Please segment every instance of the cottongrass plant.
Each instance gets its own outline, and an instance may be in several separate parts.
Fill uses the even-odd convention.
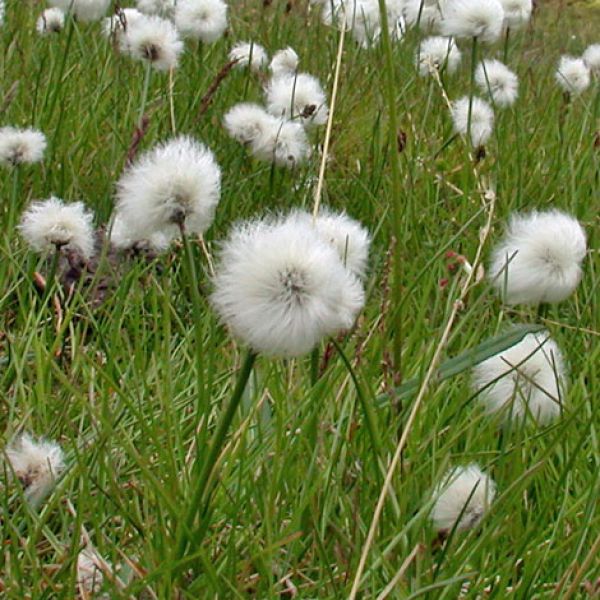
[[[459,134],[467,138],[475,148],[480,148],[485,145],[493,133],[494,121],[494,112],[491,106],[485,101],[476,97],[464,97],[452,103],[451,114],[455,133]]]
[[[549,423],[560,415],[567,386],[566,370],[561,351],[555,341],[551,339],[548,332],[527,335],[522,341],[501,353],[482,362],[473,369],[473,386],[478,395],[480,401],[488,414],[499,414],[506,420],[521,421],[529,416],[540,425]]]
[[[224,35],[228,25],[227,12],[228,8],[226,3],[221,0],[177,0],[174,13],[174,22],[181,35],[185,38],[196,39],[208,44],[216,42]]]
[[[172,17],[176,6],[177,0],[136,0],[137,9],[141,12],[148,15],[156,15],[168,18]]]
[[[416,62],[421,76],[427,76],[431,75],[433,71],[453,73],[458,69],[462,58],[462,54],[453,39],[439,36],[425,38],[420,44],[416,56]]]
[[[475,72],[475,81],[481,92],[489,95],[494,105],[503,108],[511,106],[514,104],[518,97],[519,84],[517,75],[499,60],[483,60]]]
[[[561,57],[555,74],[555,78],[559,86],[570,96],[578,96],[587,90],[591,82],[590,70],[583,58],[578,58],[566,55]]]
[[[533,8],[532,0],[499,0],[504,10],[504,28],[507,30],[517,30],[523,28],[530,20]]]
[[[287,47],[276,52],[273,57],[269,65],[269,69],[274,77],[287,76],[292,76],[296,74],[300,60],[298,55],[294,49],[290,47]]]
[[[22,486],[26,498],[32,506],[38,507],[54,488],[57,480],[65,468],[65,459],[63,451],[57,443],[40,438],[36,439],[24,432],[13,442],[4,449],[4,454],[10,466],[8,473],[12,473]]]
[[[417,27],[424,31],[439,31],[443,18],[443,11],[446,5],[446,0],[405,0],[402,7],[402,13],[406,23],[407,27]]]
[[[93,222],[94,217],[92,212],[85,208],[83,202],[64,203],[60,198],[52,197],[46,200],[33,202],[23,213],[19,227],[19,231],[25,240],[35,252],[46,254],[54,252],[71,251],[88,260],[93,256],[95,244]]]
[[[61,9],[65,13],[71,14],[80,21],[85,22],[91,22],[100,20],[107,12],[113,0],[49,0],[50,6]]]
[[[63,10],[55,7],[44,10],[36,21],[36,31],[42,35],[61,32],[64,28],[65,22],[65,14]]]
[[[117,42],[120,52],[127,54],[129,53],[129,46],[128,48],[126,33],[130,27],[135,25],[136,20],[144,18],[144,14],[134,8],[123,8],[113,15],[104,19],[102,25],[102,33],[107,37],[113,36]]]
[[[131,240],[151,240],[155,234],[162,234],[170,239],[182,232],[201,235],[213,222],[215,209],[220,199],[221,181],[221,171],[210,149],[188,136],[180,136],[160,144],[148,151],[127,168],[117,183],[116,212],[128,229]]]
[[[586,48],[582,56],[583,61],[593,75],[600,78],[600,44],[592,44]]]
[[[523,214],[515,214],[511,217],[504,237],[493,250],[489,272],[489,277],[505,302],[511,305],[518,304],[556,303],[564,300],[574,292],[582,277],[582,262],[586,255],[587,247],[586,234],[580,223],[570,215],[557,210],[540,212],[536,211]]]
[[[452,531],[465,531],[478,526],[494,500],[496,493],[496,483],[474,463],[469,465],[453,468],[448,471],[434,490],[433,496],[435,500],[431,514],[431,518],[434,527],[440,534],[447,535]]]
[[[232,47],[229,53],[229,61],[235,61],[235,68],[249,68],[255,72],[259,72],[269,64],[269,58],[265,49],[261,45],[251,42],[239,42]]]
[[[458,38],[466,38],[475,39],[484,43],[493,43],[499,39],[501,35],[504,21],[504,10],[498,0],[449,0],[444,10],[444,16],[440,26],[443,35]]]
[[[23,164],[32,164],[42,161],[47,144],[46,137],[41,131],[30,128],[23,129],[10,126],[0,127],[0,165],[9,166],[17,166]]]

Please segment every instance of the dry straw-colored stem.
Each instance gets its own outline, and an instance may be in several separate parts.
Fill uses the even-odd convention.
[[[340,32],[336,61],[330,108],[323,147],[322,156],[317,184],[314,196],[313,221],[317,218],[319,211],[329,150],[333,120],[336,103],[343,52],[346,28],[345,21]]]

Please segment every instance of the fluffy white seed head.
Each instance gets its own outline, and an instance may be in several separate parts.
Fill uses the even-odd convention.
[[[222,37],[227,27],[227,5],[221,0],[178,0],[175,8],[174,19],[177,28],[181,33],[183,37],[189,38],[198,39],[205,43],[213,43]]]
[[[511,29],[520,29],[528,23],[531,17],[533,6],[532,0],[499,0],[504,10],[504,27]]]
[[[574,292],[582,277],[581,265],[586,253],[587,244],[585,231],[577,220],[571,216],[556,210],[516,214],[511,217],[505,236],[493,251],[489,273],[494,285],[508,304],[537,304],[543,302],[556,303],[565,299]]]
[[[470,101],[469,97],[464,97],[453,103],[451,113],[455,132],[467,137],[470,135],[471,144],[476,147],[484,145],[489,139],[493,131],[494,119],[494,113],[492,107],[486,102],[475,96],[472,100],[472,104],[469,125],[469,107]]]
[[[215,209],[220,197],[221,173],[212,152],[208,148],[189,137],[181,136],[157,146],[144,154],[123,173],[117,185],[117,211],[128,227],[130,238],[137,240],[149,240],[159,232],[170,238],[179,233],[179,223],[183,223],[186,232],[202,234],[212,223]]]
[[[293,214],[275,221],[256,221],[238,225],[223,244],[214,282],[214,291],[210,300],[222,321],[230,327],[233,333],[256,351],[273,356],[294,357],[310,352],[324,337],[351,328],[364,303],[364,292],[358,279],[344,267],[335,248],[321,239],[304,215]]]
[[[496,494],[496,486],[493,480],[475,464],[454,468],[446,473],[434,491],[435,502],[432,510],[431,519],[436,530],[442,532],[450,532],[454,527],[458,531],[468,530],[478,525],[489,508]]]
[[[36,22],[36,29],[38,33],[42,34],[57,33],[63,30],[65,22],[65,13],[59,8],[54,7],[44,10],[38,18]]]
[[[150,64],[157,70],[166,71],[177,67],[180,55],[183,51],[184,47],[176,28],[169,20],[156,16],[145,16],[137,18],[129,24],[120,41],[121,51],[126,51],[134,58]]]
[[[118,14],[104,18],[102,25],[102,33],[107,37],[114,35],[120,43],[120,51],[127,53],[128,51],[126,44],[125,35],[130,26],[134,26],[136,21],[144,18],[144,14],[134,8],[125,8],[119,10]]]
[[[589,86],[591,82],[590,70],[585,61],[581,58],[576,58],[566,55],[561,57],[555,76],[557,82],[562,89],[572,95],[578,95],[584,92]]]
[[[443,15],[442,11],[446,4],[446,0],[405,0],[403,8],[403,15],[406,21],[407,27],[414,27],[418,26],[421,30],[427,31],[438,30],[442,21]]]
[[[21,129],[8,126],[0,128],[0,164],[7,166],[14,166],[25,163],[36,163],[42,160],[47,144],[45,135],[41,132],[32,128],[25,129]]]
[[[169,246],[173,238],[162,231],[158,231],[151,235],[145,238],[141,238],[135,234],[135,228],[130,227],[127,221],[117,212],[113,219],[108,235],[109,240],[112,246],[118,250],[129,250],[133,249],[137,250],[144,249],[159,253],[165,251]]]
[[[276,165],[291,168],[295,167],[305,161],[310,155],[310,147],[304,127],[299,122],[282,120],[271,115],[271,119],[267,120],[259,135],[250,142],[250,151],[257,159],[270,162],[275,162]]]
[[[95,246],[93,222],[93,213],[85,208],[83,202],[65,203],[58,198],[52,197],[47,200],[33,202],[23,213],[19,227],[20,233],[35,252],[48,253],[62,248],[76,252],[87,260],[93,255]]]
[[[105,15],[110,5],[112,0],[49,0],[49,6],[59,8],[64,12],[73,14],[79,20],[83,22],[90,22],[99,20]]]
[[[137,9],[141,12],[148,15],[156,15],[168,18],[172,17],[177,0],[136,0]]]
[[[600,44],[591,44],[585,51],[582,57],[585,63],[588,68],[595,76],[600,77]]]
[[[369,232],[358,222],[344,213],[335,213],[324,209],[314,221],[314,226],[319,236],[335,248],[343,264],[348,270],[361,279],[365,277],[367,269],[369,249],[371,240]],[[312,220],[311,214],[306,216]]]
[[[318,79],[306,73],[300,73],[296,75],[286,75],[272,78],[265,91],[266,96],[267,110],[275,116],[287,119],[298,119],[306,126],[316,126],[326,124],[328,117],[328,109],[326,95]]]
[[[287,46],[287,48],[277,51],[274,55],[269,66],[269,68],[274,77],[289,75],[292,76],[296,73],[299,63],[299,59],[298,55],[293,48]]]
[[[444,12],[444,17],[440,25],[442,34],[458,38],[475,38],[484,43],[493,43],[501,36],[504,20],[504,10],[498,0],[448,0]]]
[[[1,27],[4,23],[5,15],[5,4],[4,0],[0,0],[0,25]]]
[[[462,55],[456,44],[452,38],[440,37],[428,37],[421,42],[420,48],[418,50],[416,59],[419,70],[421,76],[427,76],[431,74],[433,70],[445,70],[450,73],[454,73],[460,65]]]
[[[48,495],[55,485],[57,479],[65,469],[65,460],[63,452],[58,444],[41,438],[36,440],[29,435],[24,433],[13,442],[6,447],[4,452],[7,460],[15,476],[23,486],[25,497],[36,507]]]
[[[276,118],[271,115],[262,107],[256,104],[250,103],[241,103],[236,105],[227,112],[224,117],[224,124],[229,136],[243,144],[249,144],[267,132],[272,127],[273,123],[278,122]]]
[[[241,42],[233,46],[229,54],[229,60],[233,61],[237,61],[235,67],[240,68],[248,67],[253,71],[258,72],[268,64],[269,59],[265,49],[260,45],[255,43]]]
[[[547,332],[527,335],[522,341],[501,353],[482,362],[473,369],[473,386],[486,410],[490,414],[500,413],[506,419],[521,420],[526,417],[531,417],[539,424],[548,423],[560,415],[563,397],[566,390],[566,371],[561,351]]]
[[[496,106],[503,107],[507,107],[513,105],[518,96],[518,76],[501,62],[497,60],[484,60],[477,69],[475,75],[476,82],[482,93],[489,95]]]
[[[77,560],[77,584],[79,588],[81,597],[90,597],[99,594],[103,583],[104,577],[101,567],[102,565],[98,559],[97,554],[91,547],[86,547],[78,553]]]

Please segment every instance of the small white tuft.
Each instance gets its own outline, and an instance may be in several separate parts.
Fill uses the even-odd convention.
[[[429,37],[422,41],[417,53],[416,61],[419,68],[419,72],[421,76],[427,76],[431,74],[432,70],[445,70],[450,73],[454,73],[460,65],[462,55],[456,44],[452,38],[438,37]]]
[[[222,37],[227,27],[227,5],[221,0],[178,0],[175,8],[174,21],[177,28],[184,37],[189,38],[198,39],[205,43],[213,43]]]
[[[431,517],[435,529],[440,532],[449,533],[454,527],[458,531],[465,531],[478,525],[489,508],[496,494],[496,486],[493,480],[479,468],[478,464],[472,464],[467,466],[450,469],[444,476],[434,491],[435,503],[433,507]]]
[[[180,39],[177,30],[169,20],[156,16],[138,16],[134,21],[130,22],[126,30],[120,39],[120,47],[121,51],[129,53],[133,58],[149,64],[158,71],[166,71],[177,67],[180,55],[184,48],[183,43]]]
[[[23,486],[26,498],[32,505],[37,506],[51,491],[55,485],[57,479],[65,469],[65,461],[63,451],[57,443],[41,439],[35,440],[29,434],[24,433],[5,449],[6,458],[15,476]]]
[[[236,61],[235,68],[242,68],[249,67],[253,71],[258,72],[268,64],[269,59],[265,49],[260,45],[255,43],[241,42],[232,47],[229,54],[229,61]]]
[[[243,144],[250,144],[266,132],[277,119],[271,115],[262,107],[256,104],[250,103],[240,103],[231,108],[225,115],[223,121],[228,134],[234,139]]]
[[[156,232],[146,238],[141,238],[135,235],[135,228],[130,227],[120,214],[115,213],[113,220],[108,236],[110,242],[113,247],[118,250],[133,250],[147,249],[151,251],[159,253],[168,249],[173,238],[161,231]]]
[[[497,60],[484,60],[477,69],[475,75],[476,82],[482,93],[488,94],[496,106],[503,107],[507,107],[513,105],[518,96],[518,76],[501,62]]]
[[[499,0],[504,10],[504,28],[513,30],[521,28],[527,24],[531,17],[533,6],[532,0]]]
[[[300,73],[296,75],[286,75],[272,78],[265,90],[267,109],[272,115],[286,119],[299,119],[306,126],[316,126],[326,124],[328,117],[327,99],[319,80],[311,75],[304,73]]]
[[[472,105],[470,110],[470,101],[469,97],[464,97],[453,103],[451,113],[455,132],[466,137],[470,136],[471,144],[476,147],[484,145],[489,139],[493,131],[494,119],[494,112],[490,105],[486,102],[475,96],[472,100]]]
[[[582,57],[585,63],[588,68],[596,77],[600,77],[600,44],[591,44],[585,51]]]
[[[42,159],[47,145],[46,136],[41,132],[32,128],[22,129],[7,126],[0,128],[0,164],[7,166],[14,166],[25,163],[30,164],[40,162]]]
[[[93,255],[95,245],[93,223],[93,213],[86,208],[82,202],[77,202],[66,204],[58,198],[52,197],[47,200],[33,202],[24,212],[19,227],[20,233],[34,251],[41,253],[48,253],[62,248],[76,252],[87,260]]]
[[[310,352],[324,337],[351,328],[364,303],[364,292],[358,279],[344,267],[335,249],[320,237],[304,214],[294,213],[274,221],[265,220],[253,221],[236,226],[223,244],[215,277],[212,304],[224,323],[230,327],[233,333],[256,351],[272,356],[294,357]]]
[[[36,28],[37,32],[43,35],[51,33],[57,33],[63,30],[65,22],[65,14],[62,9],[54,7],[44,10],[36,21]]]
[[[449,0],[444,11],[444,16],[440,25],[443,35],[459,38],[475,38],[484,43],[492,43],[498,40],[502,32],[504,17],[504,10],[498,0]]]
[[[269,66],[269,68],[275,78],[276,77],[287,75],[295,75],[299,64],[299,59],[298,55],[293,48],[287,46],[287,48],[277,51],[274,55]]]
[[[172,17],[174,12],[177,0],[136,0],[137,9],[141,12],[147,15],[156,15],[168,18]]]
[[[117,211],[128,228],[130,238],[134,240],[151,240],[158,232],[170,239],[180,233],[179,224],[183,225],[187,233],[202,233],[212,224],[215,209],[220,197],[221,172],[212,152],[205,146],[186,136],[181,136],[157,146],[144,154],[124,172],[117,184]]]
[[[102,33],[107,37],[114,35],[119,42],[121,51],[126,53],[129,51],[126,47],[125,34],[131,26],[133,26],[138,19],[143,19],[145,15],[135,8],[120,9],[118,13],[110,17],[103,18],[102,29]]]
[[[542,302],[556,303],[565,299],[574,292],[582,277],[581,264],[586,254],[587,244],[585,231],[576,219],[560,211],[551,211],[512,215],[504,238],[493,250],[489,274],[495,286],[508,304],[536,304]]]
[[[446,4],[445,0],[405,0],[402,11],[408,27],[418,27],[422,30],[427,31],[438,30],[442,21],[443,16],[442,11]]]
[[[479,394],[479,398],[489,414],[501,413],[505,419],[521,420],[529,415],[539,424],[548,423],[560,415],[562,407],[562,398],[566,390],[566,371],[561,351],[546,331],[538,334],[529,334],[519,343],[477,365],[473,370],[473,387]]]
[[[581,58],[576,58],[566,55],[561,57],[555,76],[557,82],[562,89],[566,92],[573,95],[578,95],[584,92],[589,86],[591,82],[590,70],[585,61]]]
[[[79,20],[83,22],[90,22],[100,20],[106,13],[113,0],[49,0],[49,6],[61,9],[65,13],[69,13],[73,15]]]

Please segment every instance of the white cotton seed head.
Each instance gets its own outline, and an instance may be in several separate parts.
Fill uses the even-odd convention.
[[[461,135],[470,137],[471,142],[474,147],[482,146],[488,141],[493,131],[494,119],[494,112],[490,105],[486,102],[476,97],[472,98],[472,102],[469,125],[469,110],[470,101],[469,97],[465,97],[453,103],[451,113],[455,132]]]
[[[222,37],[227,27],[227,5],[221,0],[178,0],[175,8],[174,21],[177,28],[184,37],[189,38],[198,39],[205,43],[213,43]]]
[[[508,304],[537,304],[543,302],[556,303],[565,299],[574,292],[582,277],[581,265],[586,253],[587,244],[585,231],[575,218],[558,210],[512,215],[505,236],[493,251],[489,275],[498,291]]]
[[[590,70],[585,61],[581,58],[576,58],[566,55],[561,57],[555,76],[557,82],[562,89],[572,95],[578,95],[584,92],[589,86],[591,82]]]
[[[24,211],[19,227],[20,233],[35,252],[48,253],[54,251],[58,248],[74,251],[87,260],[93,255],[95,246],[93,222],[93,213],[86,208],[82,202],[66,203],[54,196],[47,200],[34,202]]]
[[[538,424],[547,424],[560,415],[566,388],[566,370],[560,349],[547,332],[527,335],[521,342],[477,365],[473,370],[473,387],[479,394],[479,399],[489,414],[501,414],[506,419],[520,420],[531,416]]]
[[[403,8],[403,15],[408,27],[418,27],[422,30],[427,31],[438,30],[442,21],[443,16],[442,11],[446,4],[446,0],[405,0]]]
[[[149,64],[158,71],[167,71],[177,67],[180,55],[183,51],[184,46],[175,27],[169,20],[156,16],[148,16],[144,15],[129,23],[127,29],[119,39],[121,52],[129,53],[133,58]]]
[[[267,110],[275,116],[287,119],[298,119],[306,126],[316,126],[326,124],[328,116],[327,98],[318,79],[306,73],[300,73],[296,75],[286,75],[272,78],[265,91],[266,96]]]
[[[21,164],[30,164],[39,162],[42,160],[47,144],[45,135],[41,132],[32,128],[25,129],[21,129],[8,126],[0,128],[0,164],[6,166],[15,166]]]
[[[588,47],[585,51],[582,57],[585,64],[588,68],[596,77],[600,77],[600,44],[593,44]]]
[[[267,112],[264,108],[256,104],[250,103],[241,103],[236,105],[225,114],[223,121],[228,134],[234,139],[243,144],[249,144],[267,132],[278,120]]]
[[[507,107],[513,105],[518,96],[518,77],[500,61],[496,60],[484,60],[477,69],[475,75],[476,82],[482,93],[489,95],[495,105],[501,107]]]
[[[432,511],[431,517],[435,529],[440,532],[448,533],[454,528],[458,531],[468,530],[478,525],[489,508],[496,494],[496,486],[493,480],[475,464],[454,468],[446,473],[434,491],[435,502]]]
[[[287,48],[277,51],[274,55],[269,66],[269,68],[274,77],[287,76],[294,76],[297,70],[299,63],[299,59],[298,55],[293,48],[287,46]]]
[[[258,44],[245,42],[241,42],[233,46],[229,54],[229,61],[236,61],[235,68],[243,68],[248,67],[253,71],[258,72],[268,64],[269,58],[264,48]]]
[[[136,21],[140,19],[144,19],[144,15],[138,10],[134,8],[126,8],[120,9],[119,13],[104,19],[102,25],[102,33],[107,37],[114,35],[120,43],[120,51],[127,53],[128,51],[124,37],[130,26],[134,26]]]
[[[43,35],[53,33],[57,33],[63,30],[65,22],[65,13],[59,8],[54,7],[44,10],[36,21],[36,28],[37,32]]]
[[[189,137],[181,136],[155,147],[144,154],[124,172],[117,185],[117,211],[130,229],[130,238],[146,241],[159,232],[171,238],[179,233],[179,223],[183,223],[186,232],[202,234],[212,223],[215,209],[220,197],[221,173],[213,154],[208,148]]]
[[[294,357],[310,352],[324,337],[351,328],[364,303],[364,292],[358,279],[344,267],[335,249],[321,238],[304,215],[293,213],[289,216],[272,221],[256,221],[238,225],[223,244],[214,280],[214,290],[211,301],[221,320],[229,326],[233,333],[256,351],[272,356]]]
[[[5,4],[4,0],[0,0],[0,25],[1,27],[4,23],[5,17]]]
[[[365,277],[367,270],[369,249],[371,241],[369,233],[361,224],[344,213],[335,213],[324,209],[314,221],[314,226],[319,236],[335,248],[343,264],[348,270],[361,279]],[[307,216],[312,220],[312,214]]]
[[[443,19],[440,25],[442,34],[458,38],[475,38],[484,43],[492,43],[498,40],[502,32],[504,17],[504,10],[498,0],[448,0],[444,12]]]
[[[499,0],[504,10],[504,27],[512,30],[521,28],[527,24],[531,17],[533,6],[532,0]]]
[[[172,17],[175,9],[176,1],[178,0],[136,0],[137,9],[141,12],[147,15],[156,15],[168,18]]]
[[[378,42],[381,34],[380,14],[378,0],[356,0],[353,7],[353,12],[350,18],[350,24],[352,35],[355,40],[361,47],[366,48],[370,47]]]
[[[162,231],[158,231],[144,238],[140,237],[136,233],[135,228],[130,227],[127,221],[117,212],[114,217],[108,233],[108,238],[112,246],[117,250],[135,250],[146,249],[158,253],[164,252],[171,244],[173,237]]]
[[[439,37],[429,37],[422,41],[416,59],[419,70],[420,76],[427,76],[431,74],[433,70],[445,70],[450,73],[454,73],[459,67],[462,55],[456,44],[451,38]]]
[[[65,469],[65,458],[62,450],[57,443],[42,439],[36,440],[29,435],[25,433],[6,447],[4,451],[7,460],[15,476],[23,486],[25,495],[29,502],[36,506],[48,495],[55,485],[57,479]]]
[[[83,22],[90,22],[100,20],[106,13],[113,0],[49,0],[49,6],[59,8],[64,12],[73,14],[79,20]]]
[[[283,120],[272,116],[266,121],[258,136],[250,142],[250,151],[257,159],[274,163],[279,166],[291,168],[298,166],[310,156],[310,149],[308,139],[304,128],[299,122]]]

